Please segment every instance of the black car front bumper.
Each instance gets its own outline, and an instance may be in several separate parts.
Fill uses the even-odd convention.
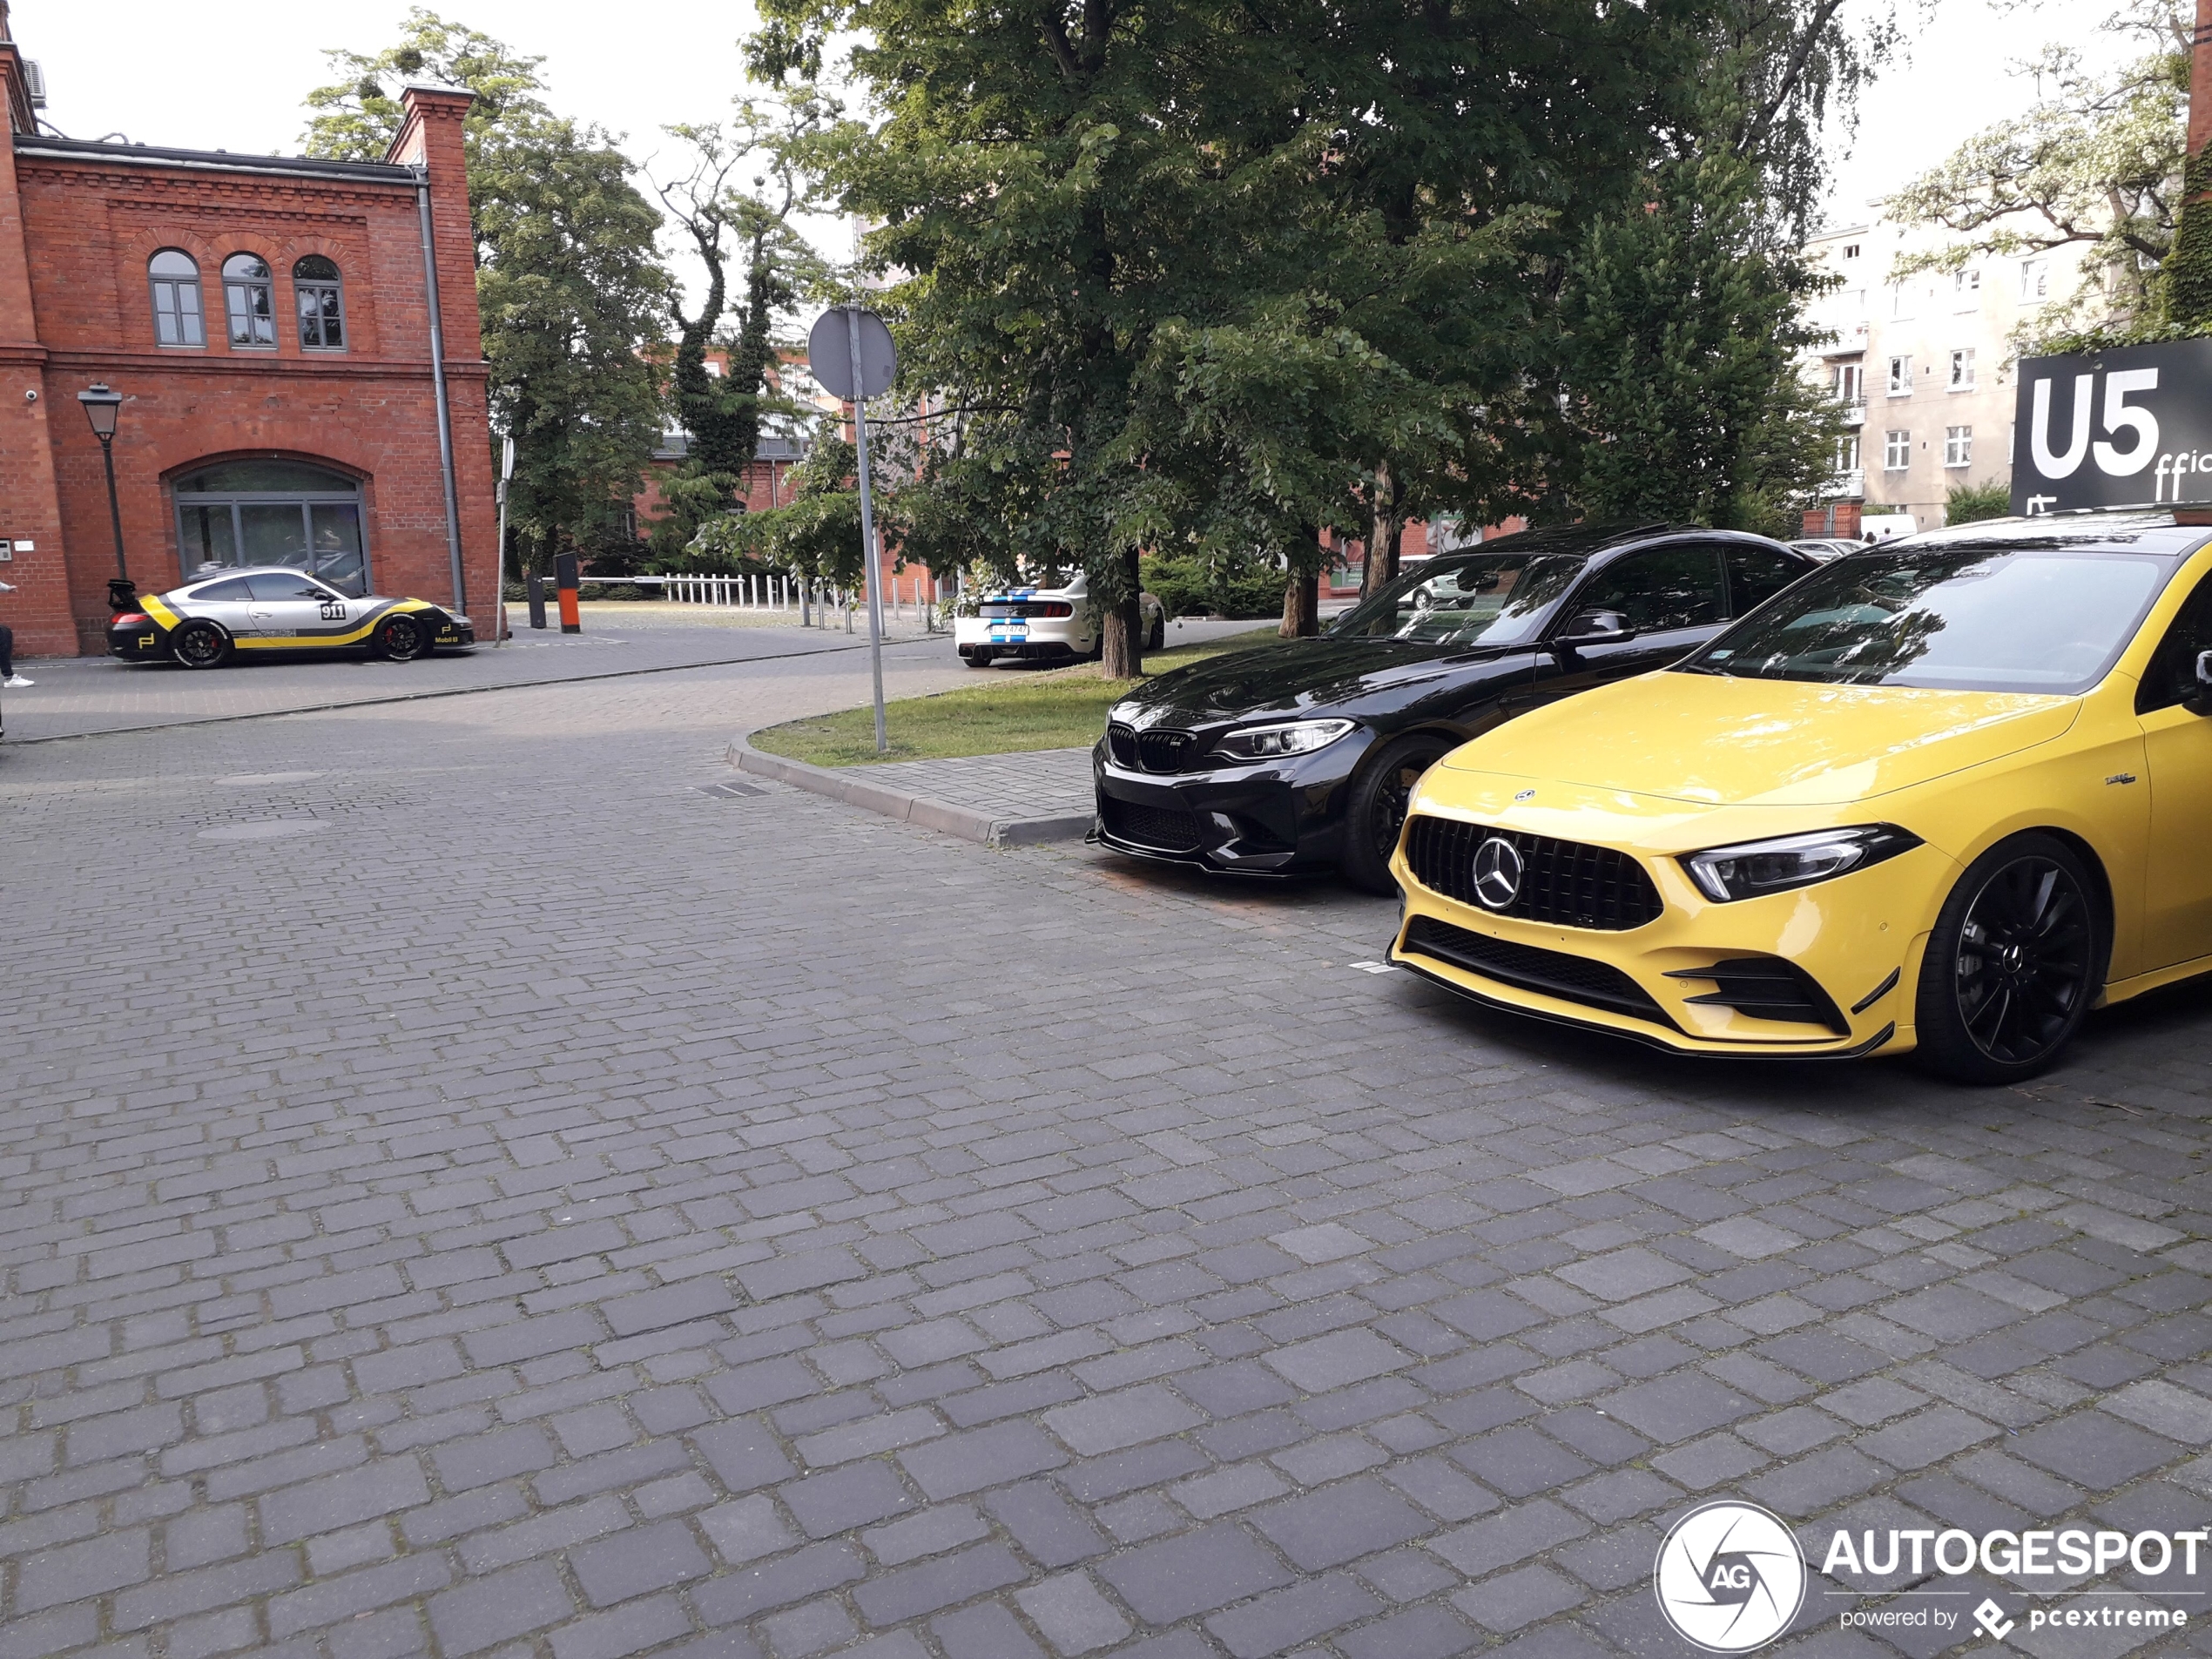
[[[1352,772],[1366,745],[1365,732],[1357,732],[1312,755],[1276,762],[1173,773],[1151,773],[1115,763],[1103,739],[1094,750],[1093,765],[1098,819],[1092,840],[1132,856],[1189,864],[1225,873],[1281,876],[1333,867],[1340,851],[1345,800]]]

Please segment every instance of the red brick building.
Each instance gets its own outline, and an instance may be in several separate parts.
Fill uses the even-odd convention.
[[[128,573],[144,592],[173,587],[204,563],[297,564],[347,588],[475,604],[481,633],[489,631],[494,594],[494,492],[462,138],[467,92],[413,87],[404,93],[405,123],[384,164],[354,164],[67,140],[38,134],[26,70],[0,0],[0,85],[8,115],[0,139],[0,577],[17,586],[0,604],[23,655],[101,651],[116,556],[100,448],[77,395],[97,381],[123,395],[112,451]],[[433,327],[442,328],[443,376],[434,361]]]

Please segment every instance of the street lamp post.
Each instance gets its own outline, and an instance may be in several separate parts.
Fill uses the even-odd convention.
[[[110,583],[111,605],[118,611],[127,609],[136,601],[135,588],[128,576],[111,448],[123,398],[105,383],[97,381],[78,396],[102,448],[118,576]]]

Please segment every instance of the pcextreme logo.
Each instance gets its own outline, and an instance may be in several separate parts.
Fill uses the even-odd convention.
[[[1696,1507],[1676,1522],[1662,1542],[1655,1568],[1655,1589],[1662,1616],[1682,1637],[1710,1653],[1747,1653],[1775,1639],[1790,1627],[1803,1603],[1806,1585],[1806,1567],[1793,1534],[1779,1519],[1761,1507],[1739,1501],[1718,1501]]]

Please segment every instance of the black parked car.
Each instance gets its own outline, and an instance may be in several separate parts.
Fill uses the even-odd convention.
[[[1534,705],[1664,665],[1703,644],[1724,624],[1815,568],[1815,560],[1764,537],[1690,528],[1578,526],[1523,532],[1420,562],[1314,639],[1224,654],[1148,680],[1114,707],[1093,760],[1099,818],[1094,840],[1136,856],[1188,862],[1220,872],[1275,874],[1335,866],[1355,886],[1383,894],[1395,890],[1386,866],[1420,773],[1449,750]]]

